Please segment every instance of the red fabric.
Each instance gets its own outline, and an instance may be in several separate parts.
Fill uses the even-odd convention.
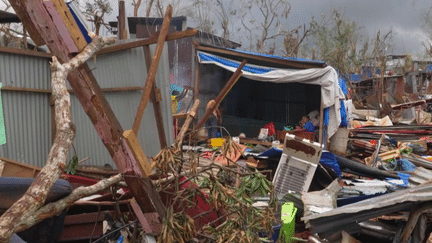
[[[268,136],[271,136],[276,133],[275,127],[273,122],[271,122],[269,123],[265,125],[264,124],[264,128],[268,129]]]

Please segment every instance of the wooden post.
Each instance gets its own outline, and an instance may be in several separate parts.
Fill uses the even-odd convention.
[[[179,143],[179,147],[180,146],[189,127],[194,117],[196,117],[196,112],[198,108],[200,101],[199,99],[196,99],[191,110],[188,114],[186,120],[183,125],[177,138],[177,142]]]
[[[199,86],[200,72],[199,65],[200,65],[198,60],[197,53],[196,51],[195,53],[195,60],[194,58],[195,63],[194,68],[195,68],[195,72],[194,89],[194,100],[197,100],[199,97]]]
[[[124,175],[125,180],[143,212],[152,212],[156,211],[162,218],[165,212],[164,206],[157,192],[148,178],[142,178],[134,170],[134,164],[136,164],[136,160],[131,153],[127,153],[131,150],[122,136],[123,130],[120,124],[104,96],[101,89],[87,64],[84,64],[77,69],[71,72],[68,76],[68,80],[70,85],[107,149],[120,172]],[[70,60],[71,56],[67,51],[67,47],[58,32],[49,15],[43,6],[42,1],[10,0],[12,6],[31,36],[39,36],[43,42],[47,44],[52,54],[58,57],[61,62],[66,62]]]
[[[243,72],[241,71],[247,62],[248,61],[244,60],[242,62],[222,89],[215,99],[215,103],[214,106],[207,110],[201,119],[196,126],[195,129],[196,130],[200,129],[204,124],[208,118],[219,105],[224,98],[241,76],[242,76]]]
[[[125,9],[125,2],[122,0],[120,0],[119,3],[119,9],[118,26],[119,26],[118,31],[118,35],[120,40],[125,39],[127,39],[126,27],[125,20],[126,22]]]
[[[319,128],[319,142],[322,146],[323,142],[323,134],[324,132],[323,127],[324,111],[323,102],[321,97],[320,111],[320,115]]]
[[[153,86],[150,98],[153,104],[153,107],[155,115],[159,138],[161,149],[167,147],[166,134],[165,136],[164,126],[161,108],[160,103],[161,100],[157,98],[160,91],[156,86],[156,82]],[[150,49],[148,45],[144,45],[143,48],[144,54],[147,70],[150,70],[151,62],[151,58]]]
[[[139,129],[144,111],[147,105],[152,89],[157,69],[167,35],[172,14],[172,6],[168,5],[164,18],[164,20],[162,24],[161,31],[159,35],[152,61],[149,70],[148,70],[146,82],[144,91],[140,101],[138,109],[134,121],[132,130],[137,134],[138,134]]]

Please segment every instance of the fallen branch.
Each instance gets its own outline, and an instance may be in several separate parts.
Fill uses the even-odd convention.
[[[61,213],[65,209],[70,206],[75,202],[84,197],[92,195],[109,187],[119,183],[122,179],[122,175],[118,173],[118,175],[102,180],[95,184],[91,186],[84,187],[80,187],[76,189],[70,194],[64,198],[59,200],[55,202],[50,203],[37,210],[35,213],[21,221],[16,228],[16,232],[20,232],[29,228],[45,219],[52,217]]]
[[[115,38],[93,37],[93,41],[79,54],[63,65],[59,63],[56,57],[53,57],[51,64],[51,72],[52,92],[55,103],[56,136],[48,156],[46,164],[24,195],[7,210],[0,218],[0,243],[5,243],[9,242],[12,235],[16,230],[17,225],[22,223],[26,219],[30,217],[44,204],[48,193],[65,169],[65,165],[75,134],[75,126],[72,122],[71,117],[70,104],[70,96],[67,90],[66,79],[69,72],[77,68],[88,60],[97,51],[107,44],[115,43]]]

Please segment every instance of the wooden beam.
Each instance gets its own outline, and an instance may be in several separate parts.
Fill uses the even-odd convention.
[[[51,59],[53,55],[50,53],[41,52],[37,51],[20,49],[16,48],[6,47],[1,47],[0,45],[0,52],[3,53],[7,53],[12,54],[29,56],[46,58],[49,59]]]
[[[250,60],[258,60],[281,65],[303,69],[312,68],[322,68],[326,66],[326,64],[318,63],[309,63],[302,61],[293,61],[282,59],[268,57],[257,55],[239,52],[226,49],[222,49],[213,47],[201,46],[198,42],[194,41],[193,43],[195,47],[196,50],[206,51],[210,52],[223,54],[235,56],[243,58],[249,61],[250,63]]]
[[[203,116],[194,129],[197,130],[201,128],[204,124],[208,118],[216,109],[227,94],[242,75],[243,74],[242,69],[246,64],[247,60],[243,60],[239,66],[225,85],[214,100],[215,104],[210,109],[206,110],[205,114]]]
[[[199,92],[200,74],[199,63],[197,54],[195,51],[194,66],[195,72],[194,89],[194,100],[197,100],[199,97]]]
[[[15,0],[10,0],[9,3],[10,3],[14,10],[16,15],[18,16],[22,23],[25,27],[31,38],[35,43],[37,46],[41,46],[45,44],[44,40],[39,33],[39,26],[36,26],[40,23],[34,21],[34,17],[30,12],[32,7],[31,3],[26,4],[22,4],[21,1]]]
[[[159,196],[149,178],[142,178],[134,171],[134,167],[137,167],[136,160],[131,153],[127,153],[130,149],[127,143],[123,138],[123,129],[105,98],[101,89],[87,64],[85,64],[68,74],[68,80],[83,108],[89,117],[95,129],[108,151],[120,172],[124,175],[125,180],[143,212],[152,212],[156,211],[162,218],[165,212],[164,206]],[[25,19],[21,19],[25,28],[29,29],[28,26],[33,26],[36,31],[45,42],[50,50],[62,63],[70,60],[71,56],[67,51],[66,46],[54,25],[49,15],[43,6],[42,1],[14,0],[10,0],[16,12],[22,12]]]
[[[148,178],[151,173],[151,167],[144,152],[141,147],[136,136],[132,130],[127,130],[123,132],[123,136],[127,142],[131,151],[134,155],[134,156],[137,160],[138,164],[138,166],[142,174],[145,178]]]
[[[133,125],[132,129],[137,135],[140,127],[142,118],[153,88],[153,84],[155,83],[155,77],[160,58],[162,53],[171,20],[172,14],[172,6],[168,5],[164,18],[161,28],[160,34],[159,34],[152,61],[151,62],[150,68],[147,73],[147,77],[145,85],[145,89],[141,98],[137,111]]]
[[[157,32],[157,33],[149,38],[136,40],[131,42],[119,44],[112,45],[104,48],[97,52],[97,55],[107,54],[110,53],[126,50],[147,45],[149,45],[157,43],[158,37],[160,32]],[[188,29],[184,31],[180,31],[169,34],[166,37],[166,41],[170,41],[187,37],[191,37],[196,35],[197,31],[196,29]]]
[[[119,28],[118,29],[118,36],[120,40],[127,39],[126,26],[126,22],[125,24],[126,18],[125,2],[122,0],[120,0],[119,3],[119,9],[118,24]]]
[[[67,29],[71,36],[73,41],[78,49],[78,51],[82,51],[83,48],[87,45],[87,41],[85,40],[84,36],[78,26],[72,14],[69,9],[64,0],[51,0],[51,1],[54,5],[55,9],[56,9],[63,20],[64,24],[65,24]]]
[[[22,22],[23,26],[26,28],[36,45],[42,45],[46,43],[49,46],[51,53],[55,54],[59,59],[60,63],[69,60],[69,53],[67,44],[63,40],[61,35],[58,31],[49,14],[45,8],[42,1],[11,0],[9,2]]]
[[[151,95],[150,97],[152,102],[155,115],[156,122],[161,149],[167,147],[167,144],[163,120],[161,107],[160,102],[156,97],[157,90],[156,83],[155,83],[152,90]],[[143,47],[144,54],[146,65],[147,70],[150,70],[151,62],[151,58],[150,49],[148,45],[144,46]]]
[[[68,50],[69,53],[77,53],[78,49],[74,42],[71,35],[68,30],[62,18],[59,14],[55,7],[53,2],[48,0],[43,0],[43,4],[51,17],[59,33],[69,49]]]
[[[26,92],[37,93],[44,93],[51,94],[51,90],[47,89],[39,89],[27,88],[17,87],[5,86],[7,87],[2,87],[1,90],[6,91]],[[134,86],[130,87],[123,87],[105,88],[101,89],[103,93],[104,92],[123,92],[140,91],[144,89],[144,87]],[[72,94],[76,92],[72,89],[67,91]]]

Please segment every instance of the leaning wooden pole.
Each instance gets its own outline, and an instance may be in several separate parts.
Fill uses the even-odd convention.
[[[201,119],[195,127],[195,131],[201,128],[209,117],[219,105],[238,80],[242,75],[243,74],[242,69],[246,64],[248,62],[244,59],[239,66],[217,96],[214,100],[215,100],[215,102],[214,106],[207,110]]]
[[[31,215],[44,204],[48,194],[54,184],[64,171],[68,154],[75,136],[75,125],[72,123],[70,107],[71,105],[70,96],[67,90],[66,81],[68,73],[77,68],[84,63],[98,50],[104,45],[116,42],[114,38],[97,38],[90,44],[78,55],[65,64],[60,64],[54,55],[51,64],[51,72],[52,92],[55,104],[56,136],[45,166],[38,175],[25,194],[6,211],[0,218],[0,242],[9,242],[10,238],[15,231],[18,224],[23,219]]]
[[[135,134],[138,134],[139,129],[145,109],[148,103],[153,87],[155,80],[156,73],[163,49],[171,20],[172,14],[172,6],[168,4],[164,18],[161,29],[156,46],[151,64],[147,74],[147,77],[144,91],[141,98],[134,121],[132,130],[133,130]]]
[[[167,143],[166,138],[164,127],[162,112],[160,103],[160,99],[159,98],[157,98],[161,96],[156,94],[160,94],[160,90],[156,87],[156,82],[153,86],[152,91],[150,97],[152,102],[157,126],[160,145],[161,149],[167,147]],[[150,70],[151,64],[151,55],[150,48],[148,45],[144,45],[146,46],[143,46],[144,57],[146,62],[146,66],[147,70]]]
[[[193,120],[196,116],[196,112],[197,112],[200,101],[199,99],[196,99],[192,107],[187,116],[186,120],[183,125],[180,131],[176,142],[179,145],[177,146],[181,146],[182,143],[188,129]]]

